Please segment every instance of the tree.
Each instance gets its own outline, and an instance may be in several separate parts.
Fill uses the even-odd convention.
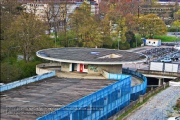
[[[5,31],[9,29],[11,24],[11,22],[13,22],[16,17],[17,16],[21,13],[19,12],[23,12],[21,11],[23,10],[21,6],[18,2],[13,0],[14,1],[8,0],[1,0],[0,7],[1,11],[0,14],[1,12],[0,19],[1,24],[0,31],[1,49],[1,60],[6,57],[7,52],[8,48],[11,44],[9,40],[8,42],[7,39],[8,33],[7,35]]]
[[[24,59],[27,63],[30,59],[30,57],[32,57],[38,49],[45,48],[45,47],[53,45],[49,42],[51,41],[47,41],[45,34],[46,27],[45,26],[41,21],[36,18],[34,14],[21,13],[16,19],[13,23],[11,23],[10,27],[7,31],[6,29],[6,34],[8,34],[7,41],[13,43],[10,45],[15,46],[20,46],[20,49],[24,56]]]
[[[81,6],[77,9],[75,11],[70,17],[70,21],[69,22],[71,29],[71,30],[75,31],[76,35],[78,40],[79,46],[84,47],[91,47],[102,46],[101,33],[100,29],[99,28],[98,19],[97,21],[96,16],[91,14],[91,7],[89,3],[85,2],[83,2]]]
[[[176,12],[175,12],[174,16],[175,14],[175,20],[180,20],[180,9]]]
[[[173,26],[179,28],[180,26],[180,9],[176,12],[175,13],[175,20],[172,24]]]
[[[125,17],[120,17],[117,23],[118,23],[118,27],[117,30],[118,32],[117,33],[121,40],[122,43],[125,43],[126,42],[126,38],[125,34],[127,31],[127,29]],[[119,32],[120,32],[120,33],[119,34]],[[120,35],[121,36],[119,36],[119,35]]]
[[[126,20],[126,25],[128,30],[134,32],[134,33],[137,32],[138,28],[138,23],[137,25],[138,21],[138,16],[136,16],[132,14],[128,14],[125,16]]]
[[[177,20],[173,22],[173,26],[178,27],[180,27],[180,20]]]
[[[140,16],[138,23],[139,25],[139,35],[140,33],[143,37],[150,36],[148,37],[153,38],[154,35],[162,35],[166,34],[167,30],[167,28],[163,20],[158,17],[157,15],[153,14],[148,14],[146,15]]]
[[[129,31],[125,33],[126,38],[128,42],[129,43],[131,48],[135,47],[136,45],[136,41],[137,43],[135,36],[135,34],[131,31]]]

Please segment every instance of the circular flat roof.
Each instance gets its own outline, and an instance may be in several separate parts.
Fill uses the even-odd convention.
[[[56,61],[60,62],[75,63],[94,64],[115,64],[134,63],[138,62],[142,62],[146,61],[147,57],[144,55],[136,53],[124,51],[122,50],[107,49],[103,48],[77,48],[68,47],[64,48],[52,48],[40,50],[36,52],[36,55],[41,58],[48,60]]]

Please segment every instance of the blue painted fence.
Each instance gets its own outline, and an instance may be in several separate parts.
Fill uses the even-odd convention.
[[[122,72],[125,74],[129,74],[139,78],[144,81],[142,82],[143,83],[135,86],[133,86],[131,88],[131,100],[133,100],[133,101],[138,99],[140,95],[144,95],[146,93],[147,83],[147,78],[145,76],[138,72],[127,69],[122,69]]]
[[[28,78],[17,81],[11,83],[5,84],[1,86],[0,87],[0,92],[1,92],[15,88],[20,86],[28,84],[34,82],[45,79],[46,78],[47,78],[55,76],[55,71],[54,71],[40,75],[35,76]]]
[[[68,105],[53,112],[39,118],[36,119],[38,120],[107,120],[108,118],[116,113],[122,109],[130,103],[131,82],[131,77],[126,75],[126,77],[125,78],[110,85],[96,92],[82,98]]]
[[[121,74],[115,74],[109,73],[108,75],[108,79],[113,80],[121,80],[126,78],[130,76],[129,75]]]

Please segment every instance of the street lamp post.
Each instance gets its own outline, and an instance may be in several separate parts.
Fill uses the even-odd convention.
[[[178,33],[178,26],[176,29],[176,45],[177,43],[178,35],[177,37]]]
[[[56,48],[57,36],[57,32],[55,30],[55,46]]]
[[[17,46],[13,47],[9,47],[8,50],[8,60],[7,73],[7,80],[11,79],[8,77],[10,77],[9,74],[9,69],[10,63],[9,58],[10,50],[13,49],[20,47],[21,46]]]
[[[118,51],[119,49],[119,44],[121,37],[121,33],[120,35],[121,31],[119,31],[118,38]]]

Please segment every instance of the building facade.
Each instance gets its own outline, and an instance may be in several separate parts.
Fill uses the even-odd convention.
[[[37,56],[43,59],[56,62],[61,63],[61,71],[66,72],[77,72],[91,74],[102,74],[103,71],[106,71],[110,73],[122,73],[122,64],[127,63],[133,63],[142,62],[146,61],[147,57],[141,54],[123,51],[119,50],[115,50],[99,48],[53,48],[51,49],[46,49],[38,51],[36,53]],[[42,73],[38,73],[36,74],[40,74]]]

